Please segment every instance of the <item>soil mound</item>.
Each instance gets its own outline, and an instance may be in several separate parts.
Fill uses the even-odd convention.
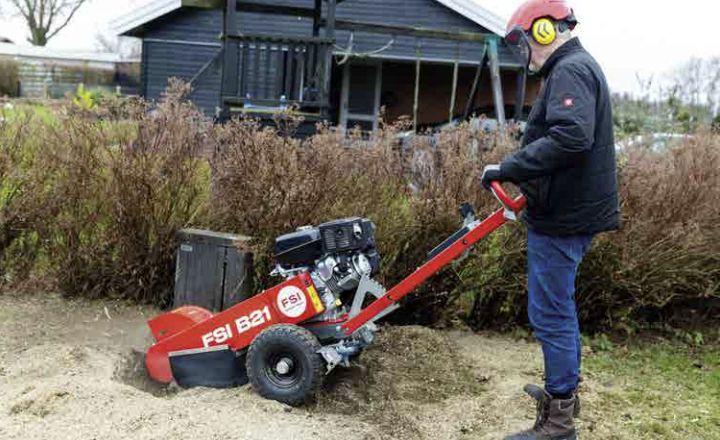
[[[353,415],[380,426],[389,436],[399,438],[424,438],[417,423],[409,414],[408,407],[437,403],[460,396],[475,396],[482,393],[484,377],[476,373],[474,367],[461,355],[457,346],[447,335],[425,327],[409,326],[405,327],[385,327],[374,344],[365,351],[350,369],[339,368],[327,377],[323,392],[319,394],[312,411]]]

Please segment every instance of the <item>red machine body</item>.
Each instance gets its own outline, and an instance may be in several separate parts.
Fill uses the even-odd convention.
[[[217,314],[195,306],[186,306],[152,319],[148,324],[157,342],[146,353],[146,366],[151,378],[162,383],[170,383],[173,379],[170,357],[172,353],[223,346],[237,352],[248,348],[259,334],[270,327],[279,324],[301,325],[312,332],[319,327],[331,328],[335,330],[341,346],[344,338],[349,340],[368,324],[382,316],[401,299],[470,249],[477,242],[502,226],[526,205],[523,196],[514,199],[507,195],[499,183],[493,181],[492,188],[494,194],[504,207],[484,220],[467,224],[462,235],[450,241],[427,262],[391,289],[376,299],[365,308],[354,313],[325,319],[316,319],[326,310],[309,273],[304,272],[229,309]]]
[[[262,330],[274,324],[297,324],[315,317],[325,310],[309,274],[302,274],[294,278],[271,288],[227,310],[215,315],[201,307],[189,306],[183,307],[150,320],[148,324],[157,342],[147,351],[145,361],[149,376],[160,383],[170,383],[173,379],[169,358],[170,353],[179,351],[225,345],[234,350],[240,350],[247,347]]]

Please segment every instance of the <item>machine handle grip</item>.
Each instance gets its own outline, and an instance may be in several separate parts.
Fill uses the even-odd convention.
[[[497,181],[490,182],[491,190],[494,195],[506,209],[511,211],[517,213],[521,211],[525,208],[526,202],[525,197],[519,197],[515,199],[508,195],[502,186],[501,182]]]

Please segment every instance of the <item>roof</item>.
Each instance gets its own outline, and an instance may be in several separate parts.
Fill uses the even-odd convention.
[[[22,46],[6,43],[0,43],[0,56],[8,56],[17,58],[41,60],[52,60],[60,62],[86,62],[113,65],[122,61],[121,56],[117,54],[109,53],[99,53],[66,51],[60,51],[44,47],[34,46]]]
[[[130,13],[112,21],[112,27],[118,35],[125,35],[137,30],[145,24],[150,22],[185,6],[196,6],[209,3],[198,0],[150,0],[141,7],[137,8]],[[505,36],[505,20],[501,17],[479,4],[480,0],[435,0],[443,5],[481,26],[500,36]]]
[[[483,27],[500,36],[505,36],[505,26],[506,20],[480,5],[480,0],[435,0]]]
[[[117,35],[123,35],[136,29],[145,24],[176,10],[183,6],[183,0],[151,0],[140,7],[136,8],[131,12],[116,19],[111,22],[111,26],[115,31]]]

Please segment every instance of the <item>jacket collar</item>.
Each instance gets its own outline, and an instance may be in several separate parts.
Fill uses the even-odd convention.
[[[566,56],[577,51],[584,49],[577,37],[574,37],[568,41],[558,48],[548,59],[544,65],[538,73],[543,77],[547,77],[550,72],[554,66],[560,60]]]

